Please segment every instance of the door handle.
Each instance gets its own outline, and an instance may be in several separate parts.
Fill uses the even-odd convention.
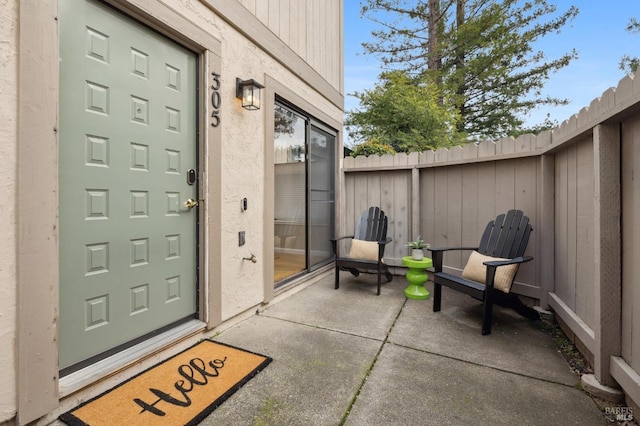
[[[188,200],[184,202],[184,206],[189,209],[193,209],[195,207],[199,205],[199,201],[191,198],[188,199]]]

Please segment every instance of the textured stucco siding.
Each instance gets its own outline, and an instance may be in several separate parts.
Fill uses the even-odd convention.
[[[246,79],[253,78],[264,84],[266,75],[270,75],[319,108],[336,121],[342,122],[342,111],[284,67],[274,58],[256,46],[243,35],[200,3],[192,1],[184,3],[180,13],[209,32],[222,43],[222,67],[220,71],[222,83],[221,141],[209,141],[221,144],[222,158],[220,162],[222,169],[222,213],[223,219],[221,250],[223,261],[221,301],[223,321],[243,312],[263,301],[263,270],[265,263],[273,260],[260,258],[265,237],[263,233],[263,200],[265,189],[265,158],[264,151],[266,127],[274,124],[265,121],[265,107],[257,111],[248,111],[242,108],[235,96],[235,77]],[[238,231],[246,231],[246,245],[238,247]],[[248,211],[240,212],[241,199],[246,197],[248,201]],[[253,254],[258,255],[258,262],[254,263],[241,260]],[[208,244],[219,244],[213,240]]]

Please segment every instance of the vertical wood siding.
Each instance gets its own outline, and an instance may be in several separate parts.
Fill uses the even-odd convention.
[[[555,197],[556,201],[555,228],[555,292],[590,328],[595,328],[595,304],[594,247],[593,228],[594,230],[593,145],[591,134],[570,147],[556,153]]]
[[[343,14],[342,7],[342,0],[239,0],[242,5],[261,21],[264,25],[313,68],[334,87],[341,90],[342,56],[341,39]]]

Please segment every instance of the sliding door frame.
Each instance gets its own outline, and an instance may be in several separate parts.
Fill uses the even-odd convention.
[[[264,157],[265,161],[264,176],[265,187],[263,204],[264,208],[263,236],[264,234],[263,259],[274,259],[274,224],[275,208],[274,196],[275,192],[274,147],[274,132],[275,108],[276,100],[294,108],[296,112],[301,113],[309,118],[323,130],[328,129],[335,133],[334,166],[335,179],[334,184],[334,224],[333,235],[336,235],[339,223],[342,178],[339,172],[341,163],[339,154],[342,150],[342,132],[336,129],[342,129],[342,111],[339,111],[339,118],[334,118],[310,101],[302,97],[287,85],[269,74],[265,74],[265,101],[264,105],[265,113],[265,136]],[[274,284],[274,264],[272,260],[265,262],[263,272],[264,294],[264,303],[269,302],[276,294]]]

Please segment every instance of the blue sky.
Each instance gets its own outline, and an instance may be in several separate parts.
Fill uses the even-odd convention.
[[[545,52],[546,58],[556,58],[574,48],[578,51],[578,58],[569,65],[551,76],[543,90],[544,94],[569,100],[569,105],[533,111],[525,120],[530,126],[542,122],[548,112],[559,124],[588,105],[610,87],[615,87],[625,75],[617,66],[624,53],[634,56],[640,56],[640,34],[630,34],[624,30],[631,16],[640,19],[640,0],[549,0],[549,4],[556,4],[559,11],[565,11],[573,4],[579,8],[580,12],[577,17],[563,28],[561,34],[552,34],[539,41],[537,48]],[[364,54],[361,42],[371,39],[371,31],[378,25],[365,18],[360,17],[360,0],[344,0],[345,25],[345,110],[351,110],[358,106],[357,100],[350,93],[372,88],[381,70],[379,61],[373,56]]]

